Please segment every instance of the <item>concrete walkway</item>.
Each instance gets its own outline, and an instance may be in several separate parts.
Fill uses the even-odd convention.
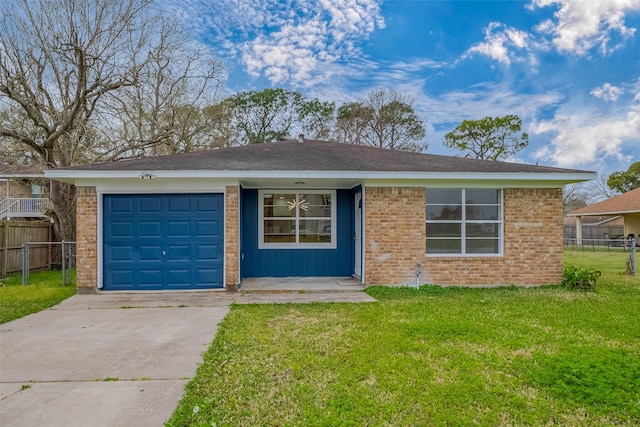
[[[375,300],[363,292],[343,293],[230,293],[214,291],[210,292],[158,293],[103,293],[95,295],[76,295],[51,309],[0,325],[0,426],[161,426],[174,411],[188,381],[194,376],[202,354],[212,342],[219,323],[227,313],[231,303],[371,302]]]

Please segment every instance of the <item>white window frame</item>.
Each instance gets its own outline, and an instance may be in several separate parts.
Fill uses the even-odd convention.
[[[336,218],[337,212],[337,199],[335,190],[312,190],[290,189],[263,189],[258,191],[258,249],[337,249],[337,222]],[[326,194],[330,195],[331,201],[331,216],[330,220],[331,234],[331,241],[324,243],[309,243],[299,242],[299,233],[300,229],[299,224],[300,220],[311,219],[317,219],[317,217],[301,217],[299,212],[300,208],[296,203],[296,215],[290,219],[295,220],[296,228],[296,242],[292,243],[276,243],[264,241],[264,195],[271,193],[287,193],[296,195],[296,200],[299,200],[300,194]]]
[[[425,208],[429,205],[428,200],[428,191],[442,189],[457,190],[461,190],[461,220],[429,220],[427,217],[425,225],[429,223],[436,224],[461,224],[461,253],[451,253],[447,252],[435,253],[430,253],[426,252],[426,240],[425,244],[426,257],[498,257],[503,256],[504,250],[504,193],[503,189],[497,188],[426,188],[425,190],[427,197]],[[498,198],[499,200],[499,220],[466,220],[466,190],[494,190],[499,192]],[[498,253],[466,253],[466,224],[498,224]],[[493,204],[489,205],[483,204],[474,204],[470,206],[494,206]],[[450,240],[458,240],[453,238]]]

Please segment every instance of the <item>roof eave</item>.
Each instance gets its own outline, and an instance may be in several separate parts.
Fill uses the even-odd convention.
[[[628,210],[604,211],[591,212],[581,213],[567,213],[566,216],[574,217],[589,216],[598,216],[602,215],[603,216],[607,215],[611,216],[615,215],[620,216],[627,214],[635,214],[640,213],[640,209],[632,209]]]
[[[558,183],[570,183],[591,180],[596,178],[596,173],[592,172],[576,173],[546,173],[508,172],[405,172],[383,171],[309,171],[305,170],[275,171],[261,171],[211,170],[142,170],[120,171],[99,171],[52,169],[45,171],[45,177],[67,182],[74,182],[78,179],[86,180],[95,179],[136,179],[143,175],[150,174],[158,178],[200,178],[223,179],[270,178],[332,178],[386,179],[427,180],[458,180],[463,181],[480,179],[487,180],[547,181]]]

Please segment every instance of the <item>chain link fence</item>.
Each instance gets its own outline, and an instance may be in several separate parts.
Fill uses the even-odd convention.
[[[76,263],[76,242],[29,242],[24,244],[21,255],[22,261],[22,284],[25,285],[29,283],[29,277],[31,272],[44,271],[61,271],[62,275],[62,281],[65,286],[70,284],[75,273]]]
[[[636,248],[638,244],[634,238],[611,239],[582,239],[579,241],[576,239],[564,238],[565,253],[578,259],[583,255],[587,253],[592,253],[599,254],[614,266],[614,269],[637,277],[637,253],[640,248]]]

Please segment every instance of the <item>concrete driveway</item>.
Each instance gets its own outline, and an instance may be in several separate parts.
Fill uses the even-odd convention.
[[[188,381],[194,376],[202,354],[213,340],[218,324],[227,313],[232,299],[228,294],[217,292],[200,293],[167,293],[136,295],[77,295],[51,309],[0,325],[0,426],[161,426],[174,411]]]
[[[102,293],[94,295],[75,295],[51,309],[0,325],[0,426],[93,426],[161,426],[174,411],[188,381],[194,376],[202,354],[214,339],[218,324],[228,312],[231,303],[241,304],[335,302],[368,303],[376,301],[364,292],[295,293],[289,290],[282,293],[173,292],[141,293]]]

